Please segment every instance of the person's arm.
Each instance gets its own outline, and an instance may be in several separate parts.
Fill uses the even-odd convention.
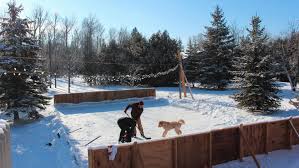
[[[127,110],[132,107],[132,104],[130,104],[125,108],[124,112],[127,113]]]

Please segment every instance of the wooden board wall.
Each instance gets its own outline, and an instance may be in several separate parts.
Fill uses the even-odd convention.
[[[208,167],[209,165],[209,151],[210,153],[209,144],[210,138],[209,133],[204,133],[206,134],[192,135],[193,136],[180,137],[176,139],[177,143],[177,152],[178,156],[176,161],[179,168],[183,167],[186,168],[203,167],[201,168]]]
[[[92,92],[78,93],[64,94],[54,95],[54,102],[55,104],[60,103],[76,103],[74,104],[85,102],[96,102],[108,100],[124,99],[131,98],[151,97],[152,97],[156,96],[156,92],[154,88],[151,88],[147,89],[141,89],[129,90],[109,91],[102,91]]]
[[[266,133],[267,127],[267,123],[263,123],[259,124],[255,124],[245,125],[243,128],[243,132],[244,130],[245,137],[254,153],[257,154],[261,154],[266,153],[266,141],[267,131]],[[244,155],[245,156],[249,156],[250,154],[249,150],[247,146],[243,145]]]
[[[137,143],[119,147],[117,156],[114,161],[108,161],[107,149],[101,149],[95,150],[89,149],[89,168],[162,168],[187,168],[200,167],[207,168],[214,165],[238,159],[241,157],[249,156],[249,147],[254,154],[261,154],[276,150],[285,149],[290,149],[291,145],[299,144],[299,138],[293,132],[288,119],[267,122],[251,124],[238,127],[233,127],[215,130],[210,132],[192,135],[180,136],[180,137],[156,141],[150,141],[146,143],[137,144]],[[297,130],[299,130],[299,118],[293,118],[292,121]],[[244,136],[243,140],[240,134],[240,130],[241,128]],[[244,137],[249,144],[244,143]]]
[[[218,130],[214,130],[212,133],[212,151],[213,165],[223,163],[228,161],[229,160],[234,160],[238,158],[239,144],[239,136],[238,127],[233,127],[231,128],[227,128]]]

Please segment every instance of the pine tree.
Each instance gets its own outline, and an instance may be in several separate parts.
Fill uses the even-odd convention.
[[[206,27],[207,32],[205,35],[206,39],[203,44],[204,52],[203,56],[201,60],[200,77],[200,83],[204,86],[214,89],[224,89],[231,80],[232,76],[230,72],[232,65],[232,55],[234,47],[234,38],[230,33],[229,29],[226,24],[225,20],[224,15],[221,9],[217,6],[215,10],[212,14],[213,20],[210,27]]]
[[[259,17],[256,16],[252,18],[251,24],[252,28],[247,30],[249,33],[246,39],[243,40],[241,44],[242,46],[242,53],[243,55],[240,61],[241,66],[239,75],[241,80],[241,85],[242,87],[239,93],[235,95],[235,100],[239,102],[239,105],[248,109],[254,112],[268,112],[273,110],[279,106],[279,97],[277,96],[278,88],[274,83],[273,79],[275,75],[272,71],[272,64],[273,64],[267,44],[268,37],[265,33],[265,29],[260,27],[261,21]]]
[[[47,105],[49,97],[43,96],[43,93],[47,91],[46,81],[46,77],[43,72],[42,65],[43,63],[38,54],[40,48],[37,44],[37,40],[34,39],[29,28],[30,21],[26,19],[22,19],[18,16],[23,9],[22,6],[17,6],[14,1],[8,4],[9,9],[8,10],[9,18],[3,18],[1,22],[0,21],[2,31],[0,33],[0,45],[2,46],[0,50],[0,67],[4,73],[0,74],[0,90],[3,91],[0,97],[0,104],[7,104],[7,112],[14,114],[14,120],[19,120],[19,111],[27,112],[29,116],[37,117],[37,109],[45,109],[45,105]]]
[[[148,62],[147,61],[146,59],[146,55],[148,50],[148,42],[146,38],[136,29],[138,28],[134,28],[131,33],[131,36],[129,41],[128,50],[130,54],[129,60],[128,61],[132,64],[127,66],[128,72],[129,75],[130,73],[130,76],[136,76],[144,74],[146,74],[146,66],[141,64]],[[135,84],[137,82],[133,80],[130,81],[131,84]],[[140,81],[141,83],[143,82],[141,81]]]
[[[187,46],[186,52],[187,56],[187,57],[184,61],[184,66],[185,72],[189,82],[193,83],[198,82],[199,75],[200,61],[201,52],[196,45],[196,42],[195,44],[189,39]]]
[[[148,64],[146,68],[146,73],[149,74],[154,73],[163,72],[175,67],[176,66],[178,62],[176,56],[177,52],[180,51],[180,41],[175,40],[170,37],[167,31],[162,32],[158,31],[159,32],[155,33],[150,37],[149,42],[149,51],[146,60]],[[162,76],[156,78],[152,78],[147,81],[146,81],[149,85],[154,86],[159,86],[172,84],[177,81],[177,73],[173,72],[172,73]]]
[[[144,59],[147,49],[148,45],[146,38],[142,36],[143,35],[139,32],[138,32],[137,28],[134,28],[131,33],[131,37],[129,43],[128,49],[132,56],[133,56],[133,60],[131,60],[136,62],[140,61],[144,61],[141,59]]]

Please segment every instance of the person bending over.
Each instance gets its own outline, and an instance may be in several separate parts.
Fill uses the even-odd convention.
[[[130,108],[131,108],[131,117],[136,121],[137,127],[142,137],[146,139],[151,139],[150,137],[146,137],[144,134],[144,133],[141,120],[140,118],[143,112],[144,104],[144,102],[142,101],[139,102],[130,104],[125,108],[124,112],[127,114],[127,110]],[[135,126],[134,136],[136,136],[136,128]]]
[[[135,120],[129,117],[123,117],[119,119],[118,119],[117,123],[121,130],[119,137],[119,140],[118,141],[122,143],[127,142],[131,142],[131,138],[133,137],[136,124]]]

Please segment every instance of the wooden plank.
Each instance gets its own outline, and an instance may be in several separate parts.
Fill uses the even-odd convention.
[[[209,136],[209,163],[208,167],[211,168],[212,168],[213,162],[213,154],[212,156],[213,147],[213,145],[212,147],[213,143],[212,140],[213,142],[212,136],[213,138],[212,133],[212,131],[210,131]]]
[[[260,143],[263,142],[266,140],[266,123],[258,123],[260,124],[251,125],[247,125],[243,126],[242,124],[242,129],[247,138],[247,140],[252,149],[255,154],[261,154],[265,153],[265,143]],[[249,156],[250,154],[250,152],[248,148],[244,147],[244,142],[243,144],[243,156]],[[241,140],[242,142],[242,139]]]
[[[296,132],[295,134],[293,130],[292,137],[292,145],[296,145],[299,144],[299,139],[297,135],[296,136]],[[292,118],[292,122],[296,130],[299,130],[299,118],[294,118],[296,117]]]
[[[91,102],[95,102],[107,100],[123,99],[136,97],[139,98],[143,97],[156,96],[156,92],[154,88],[150,88],[148,89],[140,89],[130,90],[110,91],[102,91],[94,92],[76,93],[66,94],[54,95],[54,102],[55,104],[60,103],[72,103]]]
[[[174,168],[178,168],[178,161],[177,146],[177,139],[174,139],[172,140],[173,144],[172,151],[173,155],[172,153],[173,159],[172,157],[173,165],[172,167]]]
[[[243,141],[240,131],[239,132],[239,160],[242,161],[243,161],[244,153],[243,144],[244,146]],[[243,129],[243,125],[240,125],[240,128]]]
[[[172,160],[173,164],[172,167],[174,168],[178,168],[178,144],[177,139],[173,139],[172,142]]]
[[[214,130],[212,133],[212,144],[213,148],[212,151],[213,165],[223,163],[228,161],[235,160],[239,158],[239,148],[238,143],[239,145],[238,127],[235,127],[231,128],[218,130]]]
[[[210,161],[209,154],[210,134],[208,133],[204,133],[202,134],[192,135],[184,137],[180,137],[177,139],[178,147],[178,166],[179,168],[183,167],[185,168],[204,167],[208,167],[209,165],[209,159]]]
[[[172,167],[173,163],[172,149],[173,145],[172,140],[159,140],[161,141],[156,141],[145,143],[138,144],[139,150],[143,158],[144,158],[143,163],[143,165],[139,158],[137,164],[137,168],[142,168],[143,166],[146,168],[165,168]]]
[[[106,168],[110,167],[117,168],[117,167],[122,168],[131,168],[132,166],[131,162],[129,161],[132,159],[131,152],[130,148],[133,145],[129,146],[124,146],[118,147],[118,152],[115,158],[116,159],[112,161],[108,160],[108,153],[107,149],[99,149],[91,151],[91,158],[88,158],[94,161],[89,161],[89,163],[94,167],[88,167],[91,168]]]
[[[95,168],[94,161],[95,161],[94,157],[94,153],[93,150],[88,149],[88,167],[91,168]]]
[[[134,142],[133,145],[132,149],[133,149],[131,154],[132,160],[132,168],[138,168],[137,155],[137,142]]]
[[[121,146],[118,148],[118,152],[114,161],[108,161],[107,149],[88,151],[89,164],[89,168],[129,168],[133,167],[138,168],[153,168],[166,168],[171,167],[178,168],[182,167],[186,168],[199,167],[212,167],[212,165],[234,160],[245,157],[248,152],[259,165],[254,155],[260,152],[265,152],[278,149],[285,149],[289,148],[290,144],[295,143],[293,140],[294,134],[290,134],[290,124],[289,120],[282,120],[266,123],[262,123],[246,125],[238,127],[227,128],[204,133],[179,137],[175,139],[168,139],[156,141],[152,141],[139,144],[125,146]],[[299,119],[295,117],[292,121],[294,128],[299,129]]]
[[[271,148],[271,142],[270,144],[271,140],[270,138],[271,138],[269,130],[270,128],[268,121],[266,124],[266,137],[264,138],[266,138],[264,142],[265,142],[265,153],[268,154],[270,152],[272,151],[270,150]]]
[[[269,122],[270,129],[269,132],[271,135],[271,141],[269,142],[271,146],[271,149],[269,150],[277,150],[284,149],[288,149],[289,145],[289,142],[287,138],[285,137],[288,137],[288,131],[289,125],[288,127],[289,121],[287,120],[281,120],[277,121]]]
[[[289,149],[292,149],[292,143],[293,145],[292,141],[293,137],[292,139],[293,134],[292,136],[293,133],[293,130],[291,129],[295,129],[296,132],[296,130],[292,122],[292,116],[289,120],[288,131],[288,138],[287,136],[289,143]]]
[[[246,145],[246,146],[249,150],[251,155],[254,160],[257,167],[260,168],[260,165],[258,161],[255,156],[255,154],[252,148],[251,148],[246,136],[247,135],[243,132],[243,128],[241,123],[241,126],[239,128],[240,131],[238,132],[240,132],[243,139]]]

